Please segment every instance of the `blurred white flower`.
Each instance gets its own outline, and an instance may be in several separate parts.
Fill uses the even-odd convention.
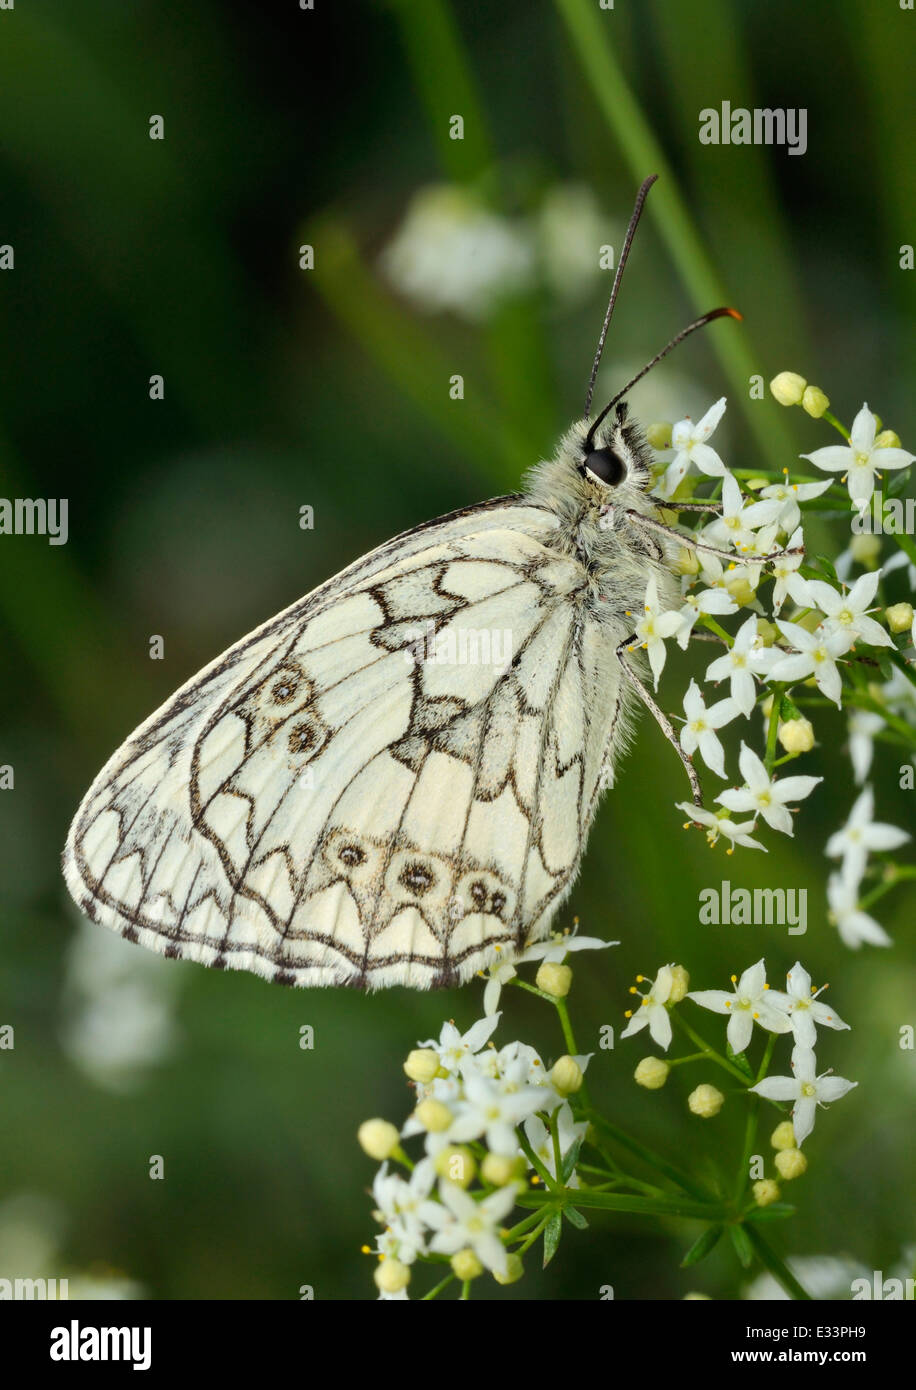
[[[910,839],[909,833],[885,823],[873,822],[874,806],[873,792],[870,786],[864,789],[857,799],[844,826],[829,838],[825,852],[829,858],[842,858],[842,873],[852,881],[860,881],[864,872],[869,852],[897,849]]]
[[[770,570],[775,581],[772,597],[773,614],[777,617],[781,610],[788,592],[788,584],[790,579],[798,570],[804,559],[804,541],[802,529],[798,527],[792,534],[787,542],[784,553],[772,562]],[[797,550],[797,554],[787,553]]]
[[[832,479],[821,483],[791,484],[787,482],[765,486],[759,493],[760,498],[776,501],[779,505],[777,519],[780,529],[786,532],[793,532],[799,525],[801,517],[799,503],[822,495],[832,484]]]
[[[823,471],[844,473],[850,498],[854,504],[863,504],[869,501],[874,491],[876,473],[903,468],[916,461],[916,457],[899,448],[876,448],[876,419],[865,403],[854,419],[848,445],[825,447],[803,456]]]
[[[853,708],[849,712],[848,726],[849,736],[849,752],[856,784],[861,785],[867,776],[872,764],[874,749],[874,737],[885,725],[885,720],[875,712]]]
[[[535,1115],[526,1120],[524,1127],[525,1135],[533,1151],[553,1178],[558,1178],[552,1132],[539,1116]],[[587,1121],[576,1123],[570,1106],[564,1100],[557,1113],[557,1129],[561,1161],[576,1142],[583,1139],[588,1129]],[[572,1188],[580,1186],[578,1176],[574,1171],[566,1185]]]
[[[604,216],[591,190],[584,185],[558,184],[547,190],[536,215],[535,232],[538,257],[546,284],[558,299],[573,302],[591,293],[596,280],[601,273],[599,257],[602,245],[614,245],[617,229]]]
[[[421,309],[432,311],[448,310],[469,320],[485,319],[502,300],[527,289],[534,279],[534,257],[529,238],[507,219],[491,211],[471,190],[455,185],[434,185],[420,191],[413,200],[402,225],[381,258],[382,267],[392,283]]]
[[[880,923],[859,908],[859,881],[841,872],[830,874],[827,886],[828,918],[836,927],[844,944],[853,949],[857,949],[863,944],[879,946],[890,946],[893,942]]]
[[[426,1214],[427,1222],[436,1232],[429,1244],[431,1252],[451,1255],[466,1248],[472,1249],[485,1268],[504,1275],[507,1270],[507,1253],[499,1235],[503,1221],[516,1202],[516,1191],[511,1183],[478,1202],[455,1184],[443,1182],[439,1186],[440,1204],[431,1204]]]
[[[711,543],[723,548],[732,547],[739,552],[753,550],[755,545],[754,530],[775,522],[779,514],[780,504],[777,500],[751,501],[745,498],[737,481],[731,474],[726,474],[723,479],[722,496],[722,510],[719,516],[704,528],[704,534]]]
[[[417,1163],[406,1181],[397,1173],[389,1171],[387,1162],[383,1163],[374,1180],[372,1191],[379,1217],[385,1222],[386,1230],[383,1237],[386,1246],[381,1252],[406,1264],[412,1263],[425,1248],[426,1215],[430,1204],[430,1197],[435,1181],[435,1172],[432,1159],[426,1158]]]
[[[483,1138],[490,1152],[511,1157],[519,1146],[514,1128],[540,1108],[544,1108],[544,1096],[541,1088],[521,1086],[517,1089],[511,1089],[483,1075],[468,1073],[465,1077],[465,1100],[461,1107],[460,1142]]]
[[[418,1043],[418,1047],[435,1051],[439,1057],[440,1064],[447,1072],[458,1073],[463,1070],[467,1061],[483,1048],[498,1024],[500,1015],[494,1014],[477,1022],[463,1035],[450,1020],[443,1023],[438,1039],[430,1039]]]

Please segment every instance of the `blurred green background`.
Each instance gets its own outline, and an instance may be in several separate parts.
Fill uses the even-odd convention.
[[[306,1283],[322,1298],[370,1296],[371,1164],[354,1142],[362,1118],[407,1114],[402,1056],[449,1017],[466,1026],[483,1011],[478,986],[443,995],[298,992],[154,958],[79,920],[59,878],[58,857],[75,805],[109,752],[169,693],[230,642],[387,536],[455,507],[507,490],[579,412],[610,280],[574,260],[583,224],[617,247],[640,179],[659,171],[619,300],[599,384],[599,402],[697,312],[728,301],[746,315],[692,340],[632,395],[643,421],[697,413],[724,392],[731,406],[717,440],[732,466],[778,465],[831,440],[827,426],[748,395],[747,376],[792,368],[822,386],[847,423],[864,398],[912,446],[914,273],[899,269],[898,246],[915,238],[916,168],[911,154],[914,14],[864,0],[740,3],[729,0],[648,0],[603,12],[594,0],[325,5],[86,0],[79,6],[39,2],[0,12],[0,242],[15,246],[15,269],[0,276],[0,493],[70,498],[70,543],[6,536],[0,544],[0,762],[15,766],[15,790],[0,793],[0,1023],[15,1025],[15,1050],[0,1052],[0,1273],[122,1277],[153,1298],[295,1298]],[[913,1014],[913,899],[900,890],[878,912],[896,947],[850,954],[825,919],[823,844],[854,799],[842,716],[825,716],[805,769],[830,778],[805,807],[792,844],[769,834],[770,855],[712,856],[671,805],[687,793],[673,755],[649,720],[600,814],[570,907],[588,933],[622,939],[618,950],[579,960],[572,1009],[581,1047],[595,1048],[600,1024],[620,1026],[632,975],[677,958],[700,987],[718,987],[764,953],[775,982],[799,955],[856,1031],[826,1035],[817,1058],[861,1085],[816,1127],[795,1219],[770,1231],[782,1253],[847,1255],[888,1273],[912,1239],[914,1064],[896,1038]],[[619,1298],[733,1296],[745,1280],[725,1245],[695,1271],[677,1269],[695,1228],[595,1216],[587,1233],[568,1233],[554,1265],[495,1297],[593,1297],[609,1282]],[[468,205],[518,230],[519,275],[469,313],[425,309],[387,274],[385,254],[420,190],[449,182]],[[686,1114],[684,1084],[717,1079],[698,1067],[651,1097],[631,1083],[643,1039],[597,1054],[588,1079],[610,1115],[667,1153],[697,1147],[731,1174],[740,1149],[741,1106],[707,1126]],[[699,927],[696,892],[721,880],[809,889],[809,934],[791,939],[781,927]],[[698,144],[698,111],[726,99],[734,105],[808,108],[808,151]],[[510,990],[498,1039],[525,1038],[550,1057],[563,1049],[546,1007]],[[898,752],[879,749],[874,775],[880,818],[912,826],[912,793],[897,790]],[[705,650],[672,664],[661,692],[673,709]],[[447,139],[452,114],[465,116],[465,141]],[[817,538],[835,554],[846,542],[840,528]],[[150,1155],[164,1156],[166,1181],[149,1180]],[[148,659],[150,635],[165,637],[165,660]],[[315,270],[298,268],[302,244],[315,245]],[[448,399],[451,374],[464,376],[465,400]],[[148,138],[150,116],[164,117],[165,140]],[[164,376],[164,400],[149,400],[151,375]],[[315,1028],[314,1051],[298,1048],[302,1025]],[[315,509],[314,530],[298,529],[303,504]]]

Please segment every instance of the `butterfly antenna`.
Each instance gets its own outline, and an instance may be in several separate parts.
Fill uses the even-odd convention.
[[[609,327],[616,301],[623,273],[634,236],[649,189],[659,176],[653,173],[643,182],[638,192],[619,259],[608,305],[598,342],[587,390],[584,419],[588,418],[590,412],[594,389]]]
[[[584,446],[586,452],[590,451],[597,429],[609,412],[629,391],[637,383],[671,351],[686,338],[698,329],[719,318],[727,316],[740,321],[743,317],[736,309],[729,307],[720,307],[709,312],[695,320],[682,330],[644,367],[627,383],[603,409],[589,429]]]

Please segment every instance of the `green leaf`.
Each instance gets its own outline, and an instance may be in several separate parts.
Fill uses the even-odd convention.
[[[749,1079],[754,1079],[754,1073],[744,1052],[737,1054],[733,1052],[729,1044],[726,1044],[727,1056]]]
[[[784,694],[782,698],[780,709],[780,721],[785,722],[802,718],[801,712],[789,696]]]
[[[686,1268],[699,1262],[711,1252],[720,1239],[724,1229],[723,1225],[713,1225],[703,1232],[686,1253],[681,1262],[681,1267]]]
[[[764,1207],[754,1207],[746,1213],[744,1220],[759,1222],[773,1221],[785,1219],[795,1214],[797,1208],[790,1204],[777,1202]]]
[[[910,481],[911,469],[902,469],[893,473],[890,481],[884,488],[885,496],[895,496],[905,491]]]
[[[544,1235],[543,1268],[547,1266],[554,1256],[559,1245],[562,1229],[562,1219],[560,1211],[555,1211],[551,1216],[545,1226]]]
[[[583,1230],[588,1228],[588,1223],[584,1215],[575,1208],[567,1206],[563,1208],[563,1213],[572,1225],[579,1230]]]
[[[561,1180],[564,1185],[567,1185],[575,1167],[582,1144],[582,1139],[577,1139],[563,1157],[561,1163]]]
[[[753,1260],[753,1248],[747,1233],[741,1225],[730,1225],[729,1231],[735,1251],[743,1268],[749,1268]]]
[[[839,585],[839,580],[833,563],[830,558],[819,553],[815,558],[822,569],[833,584]]]

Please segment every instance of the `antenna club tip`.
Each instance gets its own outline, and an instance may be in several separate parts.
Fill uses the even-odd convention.
[[[736,309],[732,307],[726,307],[721,310],[723,315],[726,315],[738,321],[743,321],[743,315]]]

